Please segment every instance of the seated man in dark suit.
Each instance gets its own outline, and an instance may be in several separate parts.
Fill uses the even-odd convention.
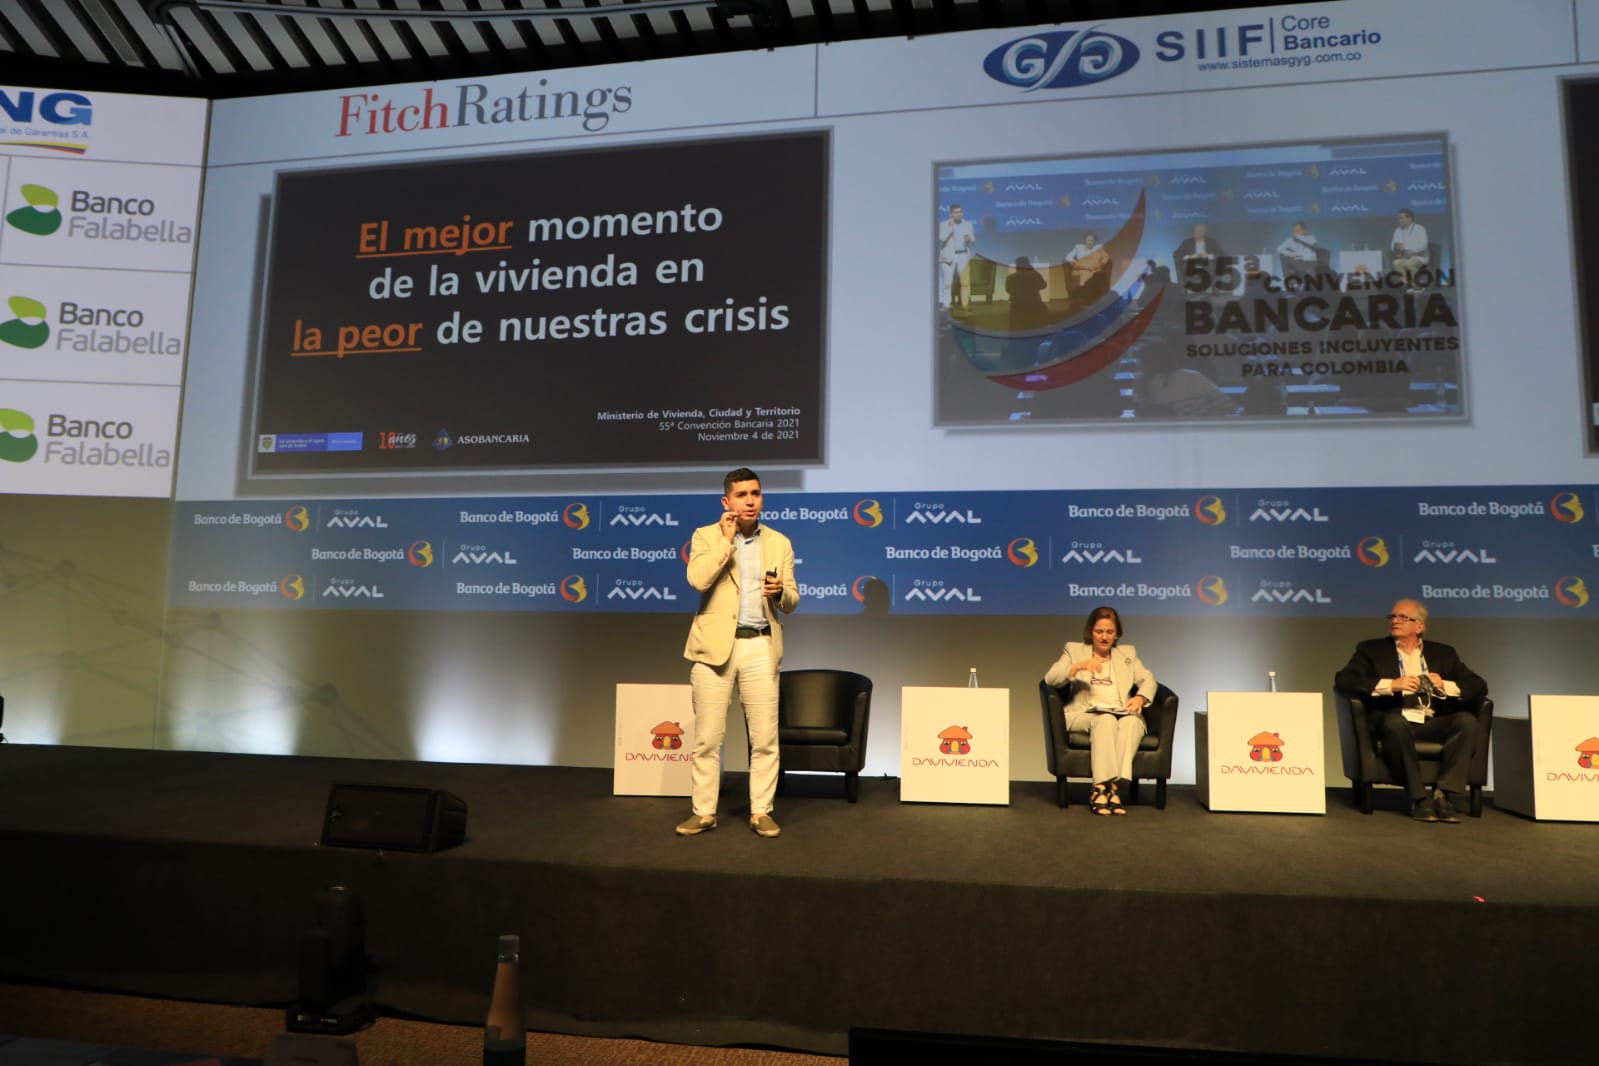
[[[1427,608],[1416,600],[1401,599],[1388,614],[1389,637],[1359,642],[1348,664],[1336,674],[1335,688],[1365,699],[1371,712],[1373,739],[1381,742],[1384,758],[1396,779],[1402,780],[1412,803],[1412,817],[1421,822],[1459,823],[1448,794],[1467,791],[1467,766],[1476,738],[1475,705],[1487,695],[1487,683],[1463,663],[1453,647],[1421,639],[1429,618]],[[1419,768],[1415,744],[1418,740],[1442,742],[1442,753],[1437,784],[1429,798]]]

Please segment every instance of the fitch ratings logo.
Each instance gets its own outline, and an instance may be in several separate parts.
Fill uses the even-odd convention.
[[[958,725],[952,725],[939,732],[938,737],[940,741],[939,750],[943,755],[965,755],[970,753],[973,734],[966,727]]]
[[[1034,566],[1040,557],[1034,539],[1026,537],[1019,537],[1011,541],[1006,547],[1006,557],[1015,566],[1026,568]]]
[[[1247,742],[1250,747],[1249,758],[1255,762],[1277,763],[1283,759],[1283,744],[1279,733],[1262,731],[1253,737]]]
[[[883,521],[883,514],[880,502],[872,498],[866,498],[857,502],[852,509],[852,517],[857,524],[867,528],[877,528]]]
[[[43,185],[25,183],[19,186],[19,192],[25,202],[24,206],[14,209],[5,216],[6,223],[23,232],[37,236],[48,236],[56,232],[62,224],[62,215],[59,209],[59,197],[55,191]]]
[[[1197,521],[1204,525],[1214,526],[1223,524],[1226,520],[1227,516],[1223,500],[1218,495],[1205,495],[1196,500],[1194,513]]]
[[[16,409],[0,408],[0,461],[18,463],[30,460],[38,452],[38,439],[34,432],[35,422],[31,415]]]
[[[1139,60],[1141,52],[1132,40],[1093,27],[1071,31],[1052,31],[1034,34],[1005,43],[992,50],[983,61],[983,70],[992,79],[1027,92],[1043,89],[1071,89],[1106,81],[1130,70]]]
[[[559,593],[563,600],[573,604],[584,602],[588,597],[588,592],[585,581],[581,575],[568,575],[560,582]]]
[[[1582,521],[1585,513],[1580,498],[1575,492],[1564,491],[1554,495],[1550,501],[1550,513],[1557,521],[1570,524]]]
[[[1563,605],[1572,608],[1583,608],[1589,603],[1590,596],[1583,579],[1579,576],[1565,576],[1556,581],[1554,587],[1555,598]]]
[[[566,527],[576,530],[583,530],[589,526],[591,519],[586,503],[579,501],[574,501],[566,506],[562,512],[562,522]]]
[[[1356,558],[1364,565],[1368,567],[1379,568],[1386,566],[1390,560],[1389,550],[1383,538],[1376,536],[1368,536],[1358,542],[1355,550]]]
[[[654,726],[650,731],[652,735],[651,745],[655,750],[674,751],[681,749],[683,742],[684,731],[679,723],[671,721],[664,721]]]
[[[46,343],[50,335],[50,328],[47,319],[47,309],[42,302],[26,296],[10,296],[6,303],[13,317],[0,322],[0,340],[13,346],[26,349],[38,349]]]

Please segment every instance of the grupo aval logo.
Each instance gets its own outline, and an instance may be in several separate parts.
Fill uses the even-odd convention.
[[[43,346],[50,337],[50,328],[47,319],[47,309],[42,302],[27,296],[13,296],[7,299],[7,305],[13,317],[0,322],[0,341],[25,349],[37,349]]]
[[[1195,517],[1201,524],[1213,526],[1223,524],[1227,516],[1224,503],[1221,497],[1214,495],[1207,495],[1199,498],[1195,504]]]
[[[1006,557],[1014,565],[1025,568],[1033,567],[1039,559],[1039,553],[1033,539],[1026,537],[1019,537],[1011,541],[1006,547]]]
[[[1566,491],[1555,494],[1550,500],[1550,513],[1557,520],[1564,523],[1576,523],[1581,521],[1585,514],[1580,498],[1575,492]]]
[[[1590,597],[1584,581],[1580,576],[1566,576],[1559,579],[1554,586],[1554,593],[1557,601],[1568,607],[1575,608],[1585,607],[1589,603]]]
[[[591,521],[589,511],[585,502],[576,501],[567,505],[562,512],[562,523],[569,528],[577,530],[586,529]]]
[[[20,231],[37,236],[48,236],[56,232],[62,224],[62,216],[59,206],[59,196],[55,191],[43,185],[24,183],[19,186],[19,192],[25,202],[24,206],[14,209],[5,216],[6,222]]]
[[[1383,538],[1376,536],[1368,536],[1357,543],[1355,553],[1358,560],[1365,566],[1379,568],[1386,566],[1390,560],[1389,550]]]
[[[34,432],[35,424],[31,415],[16,409],[0,408],[0,461],[19,463],[30,459],[38,452],[38,439]]]
[[[588,598],[588,591],[583,577],[579,575],[568,575],[560,582],[559,593],[563,600],[572,603],[582,603]]]
[[[882,507],[877,499],[868,498],[857,501],[852,510],[852,517],[857,524],[869,528],[874,528],[880,525],[883,520]]]
[[[1030,35],[1002,44],[987,55],[983,63],[984,72],[995,80],[1027,92],[1043,89],[1071,89],[1102,82],[1126,72],[1138,62],[1141,50],[1131,40],[1094,27],[1070,31],[1052,31]]]

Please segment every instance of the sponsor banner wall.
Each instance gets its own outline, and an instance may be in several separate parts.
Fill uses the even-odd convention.
[[[889,612],[908,614],[1074,614],[1104,601],[1143,615],[1360,617],[1380,615],[1400,595],[1417,597],[1457,617],[1583,617],[1599,567],[1599,488],[1548,485],[1468,488],[1230,489],[1213,492],[1137,491],[818,494],[771,499],[764,520],[793,539],[804,611],[826,614],[861,613],[878,587],[889,595]],[[455,610],[692,612],[698,602],[684,575],[693,529],[711,517],[700,500],[679,495],[181,503],[177,511],[171,590],[174,606]]]

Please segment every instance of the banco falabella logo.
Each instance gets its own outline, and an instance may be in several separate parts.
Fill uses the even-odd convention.
[[[1197,597],[1201,602],[1211,606],[1219,606],[1225,604],[1228,598],[1228,591],[1222,576],[1208,575],[1199,580],[1195,585],[1195,592]]]
[[[1575,492],[1566,491],[1555,494],[1550,500],[1550,513],[1558,521],[1565,523],[1576,523],[1581,521],[1585,514],[1580,498]]]
[[[18,189],[26,205],[15,209],[5,216],[7,223],[20,231],[37,236],[48,236],[56,232],[62,224],[62,215],[59,209],[59,197],[55,191],[43,185],[24,183]]]
[[[426,540],[416,540],[410,544],[407,550],[407,560],[414,566],[424,568],[431,566],[435,560],[434,551],[430,542]]]
[[[1250,746],[1250,759],[1255,762],[1277,763],[1283,759],[1283,745],[1280,734],[1262,731],[1247,741]]]
[[[591,521],[589,512],[585,502],[576,501],[567,505],[562,512],[562,523],[569,528],[577,530],[587,529]]]
[[[1589,602],[1590,596],[1583,579],[1579,576],[1566,576],[1559,579],[1554,586],[1554,593],[1557,601],[1568,607],[1575,608],[1585,607]]]
[[[1369,536],[1358,542],[1355,551],[1357,559],[1365,566],[1379,568],[1386,566],[1390,560],[1390,553],[1383,538],[1375,536]]]
[[[965,755],[970,753],[973,734],[966,727],[958,725],[952,725],[939,732],[938,737],[940,742],[938,751],[946,755]]]
[[[310,527],[311,521],[307,507],[300,505],[296,505],[287,509],[284,514],[284,526],[292,531],[302,532]]]
[[[684,731],[678,722],[664,721],[654,726],[650,731],[652,735],[651,747],[657,750],[674,751],[682,748]]]
[[[0,461],[18,463],[30,460],[38,451],[38,439],[34,432],[35,424],[31,415],[16,409],[0,408]]]
[[[579,575],[568,575],[562,581],[559,587],[559,593],[563,600],[572,603],[581,603],[587,599],[588,593],[584,579]]]
[[[1201,524],[1213,526],[1224,524],[1227,516],[1223,500],[1217,495],[1207,495],[1199,498],[1195,504],[1195,517]]]
[[[305,594],[305,588],[303,576],[298,574],[292,574],[281,579],[279,583],[279,591],[282,596],[292,601],[297,601],[303,598]]]
[[[1033,540],[1027,537],[1019,537],[1011,541],[1006,547],[1006,557],[1014,565],[1025,568],[1034,566],[1039,558],[1039,553]]]
[[[857,501],[852,510],[852,517],[857,524],[869,528],[874,528],[880,525],[883,520],[882,507],[877,499],[868,498]]]
[[[1071,31],[1052,31],[1034,34],[1005,43],[991,51],[982,62],[985,73],[995,80],[1027,92],[1043,89],[1071,89],[1106,81],[1130,70],[1140,59],[1140,50],[1132,40],[1092,27]]]
[[[7,301],[7,306],[14,317],[0,322],[0,341],[25,349],[36,349],[42,347],[50,337],[50,331],[45,304],[26,296],[12,296]]]

